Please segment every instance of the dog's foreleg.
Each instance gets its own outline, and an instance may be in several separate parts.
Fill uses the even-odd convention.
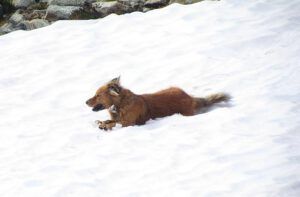
[[[112,105],[108,110],[111,117],[111,120],[115,120],[117,123],[120,119],[119,114],[117,109],[115,105]]]
[[[95,122],[99,125],[99,129],[107,131],[108,130],[112,130],[112,128],[116,126],[116,122],[115,120],[111,120],[101,121],[100,122],[99,120]]]
[[[101,121],[97,120],[96,123],[97,124],[99,125],[99,129],[106,130],[104,131],[111,130],[112,130],[113,127],[115,127],[117,122],[118,122],[119,118],[118,112],[116,106],[114,105],[112,105],[108,110],[110,114],[111,118],[111,120]]]

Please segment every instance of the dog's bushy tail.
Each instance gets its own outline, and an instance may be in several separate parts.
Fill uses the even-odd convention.
[[[202,98],[195,98],[196,103],[197,103],[196,107],[198,110],[202,108],[203,107],[209,107],[213,105],[214,104],[222,102],[228,102],[231,98],[229,94],[223,93],[215,93],[217,94],[212,94],[206,97]]]
[[[215,93],[217,94],[213,94],[208,96],[204,98],[206,103],[205,102],[206,106],[210,106],[216,103],[224,102],[228,102],[230,100],[230,96],[228,94],[224,93]]]

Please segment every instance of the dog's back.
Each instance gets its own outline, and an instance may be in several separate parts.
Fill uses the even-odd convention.
[[[188,94],[179,88],[173,87],[151,94],[146,94],[140,95],[144,99],[148,109],[149,117],[152,118],[156,118],[168,116],[178,113],[183,114],[181,115],[189,116],[197,114],[203,107],[208,107],[216,103],[229,100],[230,96],[226,94],[222,93],[213,94],[203,98],[197,97],[193,97]]]
[[[195,111],[195,107],[196,103],[194,98],[190,96],[182,90],[178,88],[170,88],[151,94],[145,94],[141,95],[144,99],[146,103],[151,118],[156,118],[168,116],[178,113],[185,115],[194,115]]]

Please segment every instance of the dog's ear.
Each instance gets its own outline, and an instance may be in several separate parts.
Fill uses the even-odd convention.
[[[120,85],[120,75],[119,77],[113,79],[108,83]]]
[[[119,85],[115,84],[111,85],[110,85],[108,89],[109,90],[109,94],[111,94],[113,96],[119,96],[121,89],[121,87]]]

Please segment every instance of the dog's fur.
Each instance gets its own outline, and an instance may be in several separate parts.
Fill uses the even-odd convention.
[[[119,122],[123,127],[135,125],[143,125],[150,119],[168,116],[178,113],[187,116],[191,116],[197,114],[202,109],[210,106],[216,103],[229,100],[229,96],[223,93],[215,94],[202,98],[192,97],[179,88],[173,87],[151,94],[146,94],[138,95],[125,88],[120,85],[120,77],[119,77],[112,80],[97,90],[95,96],[86,101],[87,105],[93,108],[93,111],[97,111],[105,109],[108,109],[112,120],[102,121],[97,121],[100,129],[111,130]]]

